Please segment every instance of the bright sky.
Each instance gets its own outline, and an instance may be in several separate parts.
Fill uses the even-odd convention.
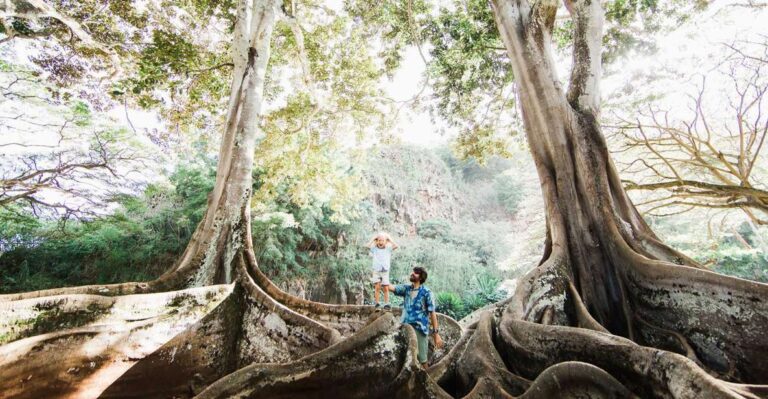
[[[400,114],[400,121],[396,128],[403,141],[409,143],[426,146],[434,146],[446,143],[455,132],[444,124],[431,120],[429,113],[425,110],[414,110],[410,107],[404,106]],[[409,47],[403,56],[402,66],[391,79],[386,79],[382,82],[385,90],[390,97],[398,101],[406,101],[412,98],[420,92],[425,82],[424,77],[425,65],[416,47]],[[428,87],[421,95],[425,100],[430,97],[431,91]],[[425,56],[429,57],[428,50],[424,49]]]
[[[604,99],[611,96],[617,90],[628,83],[632,84],[633,77],[667,69],[683,74],[679,79],[667,79],[654,82],[656,87],[667,93],[680,93],[687,92],[696,84],[700,82],[700,74],[705,73],[721,61],[725,50],[722,43],[731,43],[736,39],[745,40],[761,34],[765,36],[768,32],[765,22],[768,18],[768,8],[748,8],[732,5],[744,2],[727,0],[718,2],[705,12],[687,23],[680,29],[667,33],[657,39],[659,51],[649,56],[630,58],[618,64],[608,66],[609,71],[619,71],[605,78],[602,87]]]

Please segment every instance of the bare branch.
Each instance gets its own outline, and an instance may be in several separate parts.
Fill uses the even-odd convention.
[[[93,214],[104,207],[109,197],[117,190],[126,190],[131,183],[123,176],[134,170],[143,167],[143,157],[135,151],[126,147],[115,138],[98,131],[92,133],[90,147],[85,152],[77,147],[61,149],[51,153],[27,153],[18,155],[0,175],[0,207],[7,207],[15,203],[25,203],[36,215],[50,210],[59,216],[64,215],[78,217]]]
[[[740,209],[752,220],[758,223],[762,220],[754,215],[755,210],[768,215],[768,191],[754,175],[768,132],[768,121],[762,109],[768,85],[762,72],[768,63],[752,55],[757,44],[762,52],[768,53],[768,37],[761,43],[749,42],[750,51],[743,50],[744,43],[731,43],[726,45],[733,53],[712,72],[721,71],[731,82],[732,90],[725,95],[730,104],[730,123],[717,127],[710,120],[720,120],[706,113],[705,101],[707,79],[704,75],[695,93],[689,97],[691,101],[691,117],[686,120],[671,120],[670,112],[650,106],[632,121],[617,116],[618,123],[608,126],[623,144],[617,151],[635,158],[622,169],[637,176],[631,181],[623,180],[626,190],[660,191],[666,194],[652,197],[640,205],[651,206],[645,212],[653,212],[666,207],[706,207],[720,209]]]

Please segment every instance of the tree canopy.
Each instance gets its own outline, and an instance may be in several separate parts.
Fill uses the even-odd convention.
[[[751,212],[762,199],[755,173],[762,172],[764,58],[733,43],[722,67],[732,73],[735,123],[714,134],[704,95],[693,96],[693,117],[661,120],[658,106],[639,119],[604,115],[603,68],[654,49],[665,31],[714,6],[708,2],[662,1],[514,0],[431,2],[419,0],[350,1],[331,7],[320,1],[263,0],[117,3],[8,0],[2,8],[2,44],[14,49],[3,63],[3,104],[13,110],[6,130],[21,138],[30,127],[44,127],[60,144],[51,148],[17,140],[2,146],[17,148],[0,196],[0,263],[9,292],[0,296],[0,391],[23,397],[58,396],[302,397],[320,394],[344,397],[651,397],[761,397],[766,392],[765,329],[768,325],[768,284],[716,273],[656,234],[656,217],[644,217],[628,190],[670,187],[672,196],[694,196],[699,207],[734,205],[759,222]],[[391,280],[404,283],[413,265],[428,266],[437,301],[431,358],[425,367],[417,361],[417,333],[389,312],[364,304],[367,258],[361,245],[375,231],[392,231],[401,243]],[[459,132],[450,152],[393,145],[401,112],[424,108]],[[540,197],[537,261],[521,271],[505,246],[533,191]],[[427,68],[421,85],[406,102],[390,99],[381,82],[400,69],[408,48],[415,48]],[[607,129],[640,158],[626,167],[606,138]],[[113,185],[111,180],[131,170],[171,176]],[[531,157],[528,164],[502,159],[516,152],[510,141],[523,142]],[[131,114],[160,116],[162,128],[133,124]],[[763,238],[754,225],[751,234],[732,228],[747,249]],[[70,223],[40,214],[43,208],[81,216]],[[45,194],[58,191],[67,195],[65,203],[45,201]],[[534,191],[522,188],[527,174],[539,177]],[[120,111],[129,127],[121,129],[112,114]],[[156,148],[157,158],[144,160],[144,148]],[[53,114],[53,120],[38,121],[42,109]],[[78,201],[106,209],[77,207]]]

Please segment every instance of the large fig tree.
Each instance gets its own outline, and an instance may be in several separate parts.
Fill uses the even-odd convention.
[[[0,397],[192,396],[217,379],[250,363],[284,363],[324,348],[359,329],[372,311],[365,307],[331,307],[299,300],[283,293],[258,270],[252,246],[249,218],[255,148],[260,136],[259,122],[272,33],[277,18],[292,18],[281,2],[271,0],[242,1],[238,2],[232,49],[233,79],[215,186],[209,196],[208,209],[182,257],[164,274],[154,281],[63,288],[10,295],[0,297],[2,313]],[[6,8],[8,18],[65,18],[48,4],[20,2],[21,6]]]
[[[448,318],[441,319],[448,348],[427,371],[415,363],[415,335],[409,327],[400,327],[393,316],[364,307],[326,305],[305,301],[284,293],[259,271],[251,244],[248,205],[251,195],[251,174],[271,31],[276,17],[290,18],[290,11],[273,0],[243,0],[239,2],[233,49],[233,81],[215,188],[210,195],[207,212],[181,259],[165,274],[153,282],[70,288],[1,296],[0,397],[327,397],[381,397],[396,394],[405,397],[736,397],[751,398],[768,396],[768,338],[768,285],[713,274],[660,241],[647,226],[627,196],[609,156],[599,123],[603,11],[598,0],[565,1],[572,19],[573,65],[567,90],[560,86],[551,51],[553,30],[559,3],[555,0],[493,0],[490,5],[517,83],[525,131],[541,182],[548,228],[542,263],[524,278],[513,297],[480,314],[464,332]]]

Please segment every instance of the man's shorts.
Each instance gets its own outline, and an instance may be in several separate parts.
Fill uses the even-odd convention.
[[[371,283],[375,284],[380,283],[385,286],[386,286],[390,285],[389,276],[389,270],[385,271],[374,271],[372,272]]]
[[[418,354],[417,358],[419,363],[422,364],[426,363],[428,359],[428,339],[427,335],[423,333],[418,329],[414,328],[416,334],[418,346]]]

